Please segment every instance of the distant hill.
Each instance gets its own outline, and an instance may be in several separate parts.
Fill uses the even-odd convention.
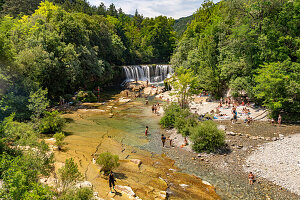
[[[184,32],[186,30],[187,26],[193,19],[193,15],[185,17],[183,17],[177,20],[175,20],[174,29],[177,33],[180,38],[181,36]]]

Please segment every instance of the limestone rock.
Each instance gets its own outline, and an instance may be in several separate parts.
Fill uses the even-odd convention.
[[[130,161],[135,164],[139,167],[142,163],[142,161],[138,159],[131,159]]]
[[[122,193],[126,194],[130,197],[136,197],[136,195],[133,191],[131,187],[127,186],[116,185],[115,188],[117,190],[121,192]]]
[[[159,196],[163,199],[167,199],[167,192],[165,191],[160,191]]]
[[[43,177],[45,178],[40,178],[39,181],[40,183],[45,184],[51,187],[56,187],[58,182],[58,180],[57,179],[53,177],[48,177],[50,178]]]
[[[205,184],[211,186],[212,186],[209,182],[202,180],[203,184]]]
[[[93,195],[93,200],[104,200],[104,199],[99,197],[98,194],[98,192],[94,192]]]
[[[226,130],[226,126],[224,125],[218,125],[218,129],[220,130],[224,130],[225,131]]]
[[[189,186],[186,184],[180,184],[178,185],[184,188]]]
[[[83,181],[85,182],[79,182],[78,185],[77,183],[75,187],[78,188],[93,188],[93,184],[92,183],[88,181]]]

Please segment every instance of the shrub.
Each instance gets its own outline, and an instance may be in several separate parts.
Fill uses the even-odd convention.
[[[53,136],[56,140],[55,144],[57,145],[59,151],[60,150],[61,150],[63,145],[66,143],[64,143],[65,135],[61,132],[54,134],[54,136]]]
[[[95,102],[97,101],[97,97],[95,96],[93,92],[89,91],[79,91],[77,95],[76,96],[77,100],[81,101],[82,102]]]
[[[182,134],[184,136],[189,136],[190,134],[191,127],[193,127],[197,125],[198,123],[195,117],[191,115],[187,117],[177,116],[175,120],[175,127],[178,131],[178,133]]]
[[[104,152],[106,153],[101,153],[98,158],[97,157],[96,163],[102,166],[101,171],[104,171],[105,175],[106,174],[113,169],[119,166],[120,165],[118,161],[119,161],[119,156],[117,155],[113,155],[109,152]]]
[[[62,200],[71,200],[69,199],[76,200],[89,200],[93,199],[93,191],[89,188],[80,188],[78,189],[68,190],[62,195],[57,199]]]
[[[62,190],[64,191],[68,188],[73,185],[82,178],[82,174],[80,173],[78,169],[78,165],[75,163],[74,162],[73,158],[69,158],[71,159],[66,159],[65,166],[62,167],[58,170],[58,174],[60,179],[61,187],[62,185]]]
[[[39,183],[32,183],[33,187],[32,190],[28,191],[24,194],[24,196],[23,200],[32,200],[36,199],[43,200],[47,200],[54,199],[54,192],[50,190],[52,189],[46,185],[43,185]]]
[[[61,114],[57,111],[52,111],[54,112],[45,112],[45,116],[41,119],[39,123],[38,128],[40,132],[40,133],[47,134],[53,134],[57,132],[61,132],[65,124],[65,120],[58,115]]]
[[[224,132],[218,129],[216,124],[212,121],[205,121],[196,126],[191,128],[191,138],[193,142],[194,143],[192,147],[196,152],[200,152],[204,151],[208,152],[212,152],[221,147],[224,146],[225,142],[225,137]]]
[[[36,146],[38,145],[38,140],[37,142],[38,137],[31,123],[25,123],[14,121],[14,113],[10,116],[5,118],[1,126],[1,130],[0,131],[2,135],[2,137],[6,138],[8,142],[12,142],[19,145],[23,145]]]
[[[175,120],[177,115],[181,110],[181,108],[178,104],[174,103],[171,104],[164,108],[165,112],[163,117],[161,118],[160,123],[163,128],[173,128],[175,124]]]

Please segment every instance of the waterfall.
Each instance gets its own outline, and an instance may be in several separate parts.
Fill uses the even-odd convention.
[[[129,82],[137,80],[144,81],[149,81],[149,83],[159,83],[164,81],[168,76],[174,72],[170,65],[135,65],[131,66],[123,66],[126,78],[125,82]]]

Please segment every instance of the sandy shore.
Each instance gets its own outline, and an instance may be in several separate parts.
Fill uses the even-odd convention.
[[[202,97],[194,96],[193,98],[194,100],[190,102],[189,106],[192,113],[198,112],[196,113],[201,114],[211,113],[211,111],[214,111],[214,115],[215,119],[220,120],[229,120],[233,117],[232,114],[232,107],[227,107],[223,105],[222,107],[219,107],[219,102],[215,101],[216,102],[207,102],[208,97]],[[251,106],[239,106],[237,107],[238,119],[242,120],[246,119],[248,115],[244,114],[243,111],[244,108],[249,109],[250,113],[250,118],[251,116],[253,120],[266,121],[268,120],[267,115],[268,117],[268,111],[267,113],[266,109],[260,107],[256,107],[252,104],[249,105]],[[177,100],[176,96],[172,95],[172,91],[167,91],[156,96],[156,98],[166,101],[173,102],[177,102]],[[216,114],[216,113],[218,109],[219,114]]]

